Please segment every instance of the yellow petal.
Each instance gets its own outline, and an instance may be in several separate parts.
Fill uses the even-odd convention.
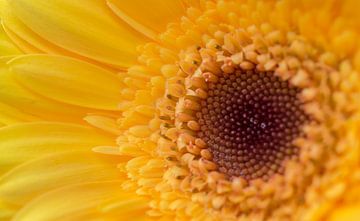
[[[96,220],[95,218],[102,217],[105,221],[108,215],[112,213],[111,209],[106,210],[101,208],[110,200],[118,199],[119,203],[116,211],[121,211],[123,208],[126,212],[122,214],[124,216],[118,216],[118,218],[125,218],[131,220],[143,220],[145,215],[145,209],[147,209],[147,204],[146,199],[138,196],[133,193],[122,190],[119,182],[101,182],[97,183],[88,183],[70,186],[55,190],[47,193],[35,199],[18,212],[12,221],[56,221],[65,220],[69,221],[82,220]],[[135,201],[137,201],[135,206],[130,203]]]
[[[22,23],[13,13],[8,5],[5,1],[5,6],[2,10],[3,28],[5,30],[6,34],[16,45],[19,48],[26,53],[45,53],[57,55],[63,55],[82,59],[94,63],[93,60],[87,58],[71,52],[55,45],[42,38]],[[96,64],[100,63],[95,62]]]
[[[1,128],[0,129],[0,168],[4,168],[4,166],[12,166],[37,157],[47,154],[72,150],[85,150],[90,151],[92,147],[102,145],[113,145],[113,141],[112,138],[99,134],[98,131],[88,127],[72,124],[49,122],[38,122],[34,123],[28,123],[13,125]]]
[[[145,5],[143,1],[139,0],[126,1],[122,0],[107,0],[107,3],[114,12],[118,16],[138,31],[148,37],[155,39],[158,34],[164,31],[166,27],[170,22],[174,22],[180,18],[181,16],[185,14],[184,6],[180,0],[147,0]]]
[[[22,112],[26,114],[35,116],[44,120],[48,120],[77,122],[78,123],[83,122],[82,118],[89,112],[93,112],[93,109],[83,108],[58,102],[36,95],[23,87],[17,83],[12,75],[4,65],[5,64],[0,64],[0,102],[5,104]],[[5,108],[5,113],[9,113]]]
[[[10,208],[6,206],[2,205],[1,204],[0,202],[0,220],[5,221],[10,220],[12,216],[16,213],[16,209]]]
[[[33,198],[41,193],[63,186],[85,182],[105,181],[119,179],[120,175],[119,171],[116,167],[115,163],[106,160],[89,151],[85,152],[81,151],[72,151],[68,152],[48,155],[20,165],[11,170],[0,178],[0,197],[3,202],[9,203],[15,205],[21,205]]]
[[[43,51],[41,51],[37,48],[31,45],[25,41],[9,29],[8,27],[4,26],[3,27],[3,28],[6,34],[17,47],[24,53],[43,53]]]
[[[18,123],[34,121],[38,121],[39,119],[36,117],[25,113],[20,110],[17,109],[8,105],[1,103],[0,104],[0,123],[4,124],[5,125],[9,125]]]
[[[105,131],[116,135],[120,135],[122,131],[120,130],[118,125],[115,119],[104,116],[92,115],[88,115],[83,119],[91,125],[97,128],[101,129]]]
[[[2,12],[1,17],[3,21],[3,27],[6,31],[7,35],[15,42],[18,47],[27,52],[29,52],[27,49],[32,48],[35,53],[35,51],[40,52],[55,53],[56,50],[52,48],[51,44],[36,34],[23,24],[12,12],[9,5],[6,1],[3,9],[2,7]],[[64,49],[61,50],[65,51]]]
[[[69,0],[56,1],[36,0],[8,0],[11,12],[30,29],[46,40],[58,46],[77,54],[108,64],[119,67],[127,67],[136,61],[136,49],[137,45],[142,44],[144,39],[125,23],[115,17],[102,0],[94,0],[90,1],[84,0],[77,1]]]
[[[4,29],[1,26],[0,28],[0,56],[4,56],[13,55],[21,54],[21,53],[18,49],[11,41],[7,36],[5,33]]]
[[[95,147],[91,150],[94,152],[107,155],[120,155],[118,156],[122,155],[120,151],[119,152],[119,147],[109,146],[99,146]]]
[[[66,103],[85,107],[106,110],[118,110],[118,105],[120,101],[122,83],[115,74],[91,64],[82,61],[60,56],[42,55],[26,55],[15,58],[8,63],[11,71],[19,82],[27,88],[46,97]]]

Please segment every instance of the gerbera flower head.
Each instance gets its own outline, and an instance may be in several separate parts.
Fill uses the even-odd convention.
[[[359,91],[360,50],[357,42],[359,21],[356,1],[328,1],[324,2],[283,0],[275,1],[229,0],[207,1],[153,0],[150,4],[135,0],[129,2],[113,0],[76,1],[64,0],[49,1],[39,0],[6,0],[1,2],[2,32],[1,36],[0,103],[0,153],[0,218],[5,220],[26,221],[79,220],[330,220],[355,220],[359,219],[359,150],[360,146]]]

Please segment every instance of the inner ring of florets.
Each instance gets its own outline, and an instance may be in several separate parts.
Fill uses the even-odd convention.
[[[208,83],[207,98],[201,101],[201,108],[196,114],[200,129],[197,136],[205,141],[212,156],[212,161],[217,164],[219,171],[231,177],[242,177],[248,180],[259,178],[267,180],[272,175],[276,173],[283,174],[285,161],[298,157],[299,149],[293,144],[293,140],[301,135],[301,127],[309,119],[302,109],[302,104],[298,97],[301,90],[293,86],[287,81],[283,81],[272,72],[261,72],[254,70],[238,70],[233,73],[220,75],[216,80]]]

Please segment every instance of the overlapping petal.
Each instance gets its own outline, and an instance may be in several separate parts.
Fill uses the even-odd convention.
[[[61,188],[47,193],[35,199],[18,212],[13,221],[56,221],[65,220],[69,221],[82,220],[89,220],[93,221],[98,220],[114,220],[110,215],[112,212],[110,208],[106,208],[108,203],[115,199],[119,199],[118,209],[120,210],[124,209],[123,217],[131,217],[131,220],[145,220],[144,210],[147,209],[147,203],[145,198],[137,196],[133,193],[126,192],[121,189],[121,182],[101,182],[85,183]]]
[[[14,205],[21,205],[25,203],[40,194],[47,191],[67,185],[85,182],[103,181],[110,180],[121,179],[120,172],[116,167],[116,163],[99,157],[96,154],[89,151],[67,151],[67,152],[51,154],[43,157],[36,158],[36,159],[20,165],[11,170],[0,178],[0,197],[2,201]],[[118,157],[117,160],[120,162],[122,158]]]
[[[110,65],[118,67],[127,67],[136,61],[136,46],[143,43],[144,39],[138,35],[130,26],[115,17],[106,5],[104,1],[99,0],[89,1],[74,1],[70,0],[62,1],[57,0],[55,1],[37,0],[33,1],[25,0],[10,0],[8,3],[8,10],[19,20],[15,21],[18,25],[14,25],[4,16],[4,25],[17,34],[21,33],[21,37],[26,40],[35,40],[34,33],[49,42],[73,53]],[[31,32],[22,28],[24,24]],[[43,46],[46,44],[39,44]]]
[[[114,12],[118,16],[138,31],[148,37],[156,40],[158,34],[164,31],[166,27],[169,23],[174,22],[182,16],[185,12],[184,6],[180,0],[169,0],[165,1],[161,0],[152,0],[144,2],[140,0],[129,1],[121,0],[107,0],[107,4]]]
[[[118,105],[121,98],[121,88],[122,84],[120,80],[115,74],[88,63],[82,61],[60,56],[40,55],[28,55],[15,58],[8,63],[10,70],[18,81],[27,88],[45,97],[69,104],[90,108],[105,110],[119,110]]]
[[[5,33],[3,28],[0,28],[0,56],[5,56],[21,54],[21,53],[17,47],[13,44],[9,38]]]
[[[0,103],[0,110],[1,108],[0,117],[0,125],[8,125],[25,122],[37,121],[40,119],[30,114],[27,114],[18,109],[11,106],[7,105],[3,103]]]
[[[105,144],[109,145],[113,145],[114,142],[112,138],[102,134],[92,128],[68,123],[44,122],[35,122],[31,123],[17,124],[1,128],[0,129],[0,153],[0,168],[3,170],[32,159],[49,154],[64,152],[72,150],[83,150],[90,151],[92,147]]]
[[[37,119],[59,121],[74,122],[78,123],[83,122],[82,118],[88,113],[93,110],[55,101],[55,100],[48,99],[43,96],[35,94],[22,86],[16,81],[13,75],[9,70],[8,66],[1,60],[0,71],[0,102],[4,104],[6,108],[2,110],[0,115],[2,119],[1,122],[4,124],[8,124],[15,121],[8,118],[16,112],[23,113],[29,117],[23,122],[29,121],[34,115]],[[16,116],[21,118],[21,115]],[[17,111],[10,111],[14,109]],[[5,62],[9,59],[8,57]]]

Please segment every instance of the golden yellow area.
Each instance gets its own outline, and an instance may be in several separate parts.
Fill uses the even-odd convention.
[[[27,221],[65,221],[167,220],[360,220],[359,190],[360,106],[360,47],[357,40],[360,36],[360,3],[356,0],[330,1],[290,0],[151,0],[147,1],[87,0],[1,0],[0,65],[0,220]],[[208,152],[195,149],[206,145],[187,136],[199,128],[188,110],[197,109],[197,103],[189,101],[186,96],[207,97],[201,78],[207,70],[206,79],[216,79],[215,73],[229,72],[235,67],[244,70],[274,71],[281,77],[302,88],[302,99],[309,101],[305,108],[320,124],[303,128],[308,138],[296,140],[297,145],[302,148],[299,161],[289,163],[283,176],[276,176],[272,181],[244,183],[240,178],[230,182],[220,173],[210,173],[215,167]],[[189,148],[190,140],[195,144]]]

